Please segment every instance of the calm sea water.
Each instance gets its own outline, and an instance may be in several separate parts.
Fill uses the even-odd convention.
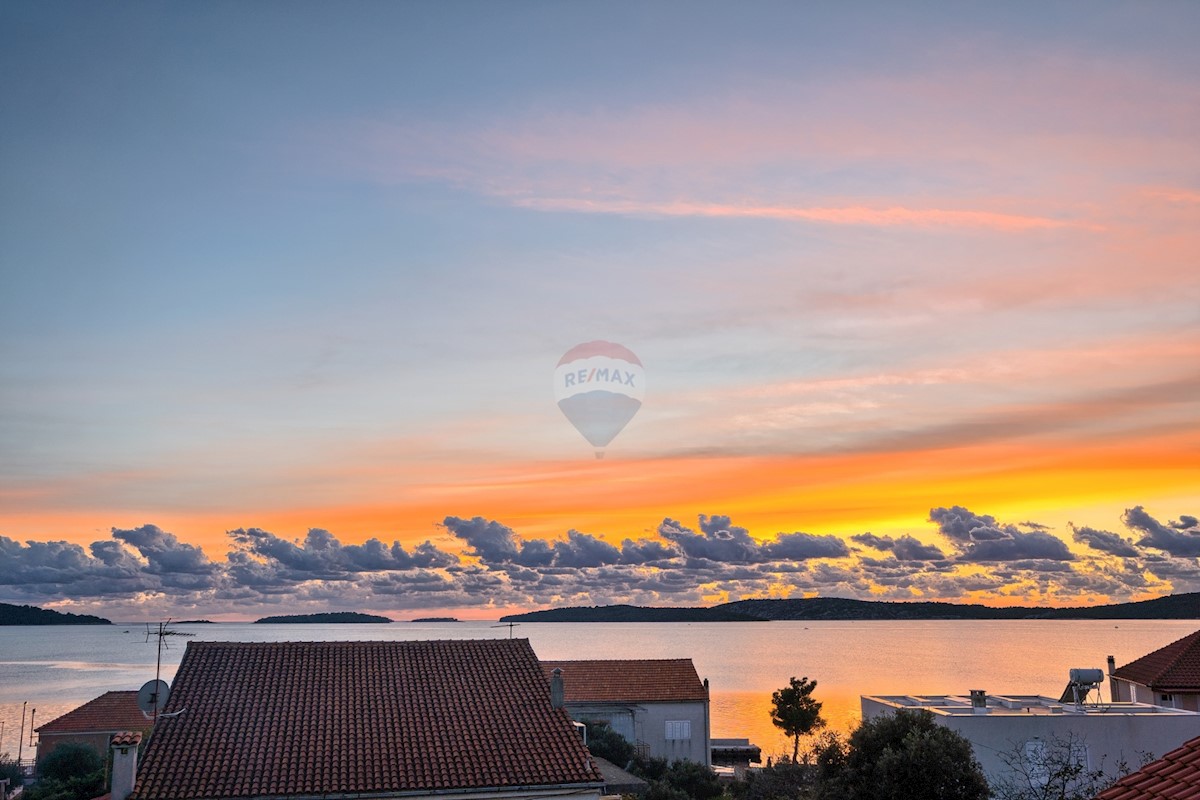
[[[548,659],[689,657],[711,685],[713,735],[748,737],[771,755],[791,750],[769,719],[770,694],[794,675],[818,680],[817,696],[833,729],[847,730],[858,721],[861,694],[964,693],[976,687],[990,692],[1058,695],[1065,685],[1070,667],[1103,667],[1110,653],[1120,665],[1199,629],[1198,621],[1121,621],[1006,621],[686,623],[669,624],[545,623],[519,625],[512,634],[529,639],[538,656]],[[35,709],[38,726],[107,691],[136,689],[155,675],[156,641],[147,642],[144,624],[110,626],[0,627],[0,752],[17,753],[23,703],[28,701],[24,753],[30,757],[30,712]],[[173,626],[198,640],[239,641],[507,638],[510,629],[485,622],[397,623],[386,625],[284,625],[218,624]],[[171,680],[188,639],[175,636],[162,655],[162,678]]]

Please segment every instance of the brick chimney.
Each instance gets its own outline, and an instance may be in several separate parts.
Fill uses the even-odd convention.
[[[115,735],[111,742],[113,753],[113,759],[111,793],[111,800],[126,800],[134,789],[137,769],[137,751],[143,735],[139,732],[122,732]]]

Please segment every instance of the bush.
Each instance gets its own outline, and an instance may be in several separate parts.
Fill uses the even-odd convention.
[[[90,800],[104,793],[105,787],[104,760],[93,749],[81,744],[65,744],[58,747],[41,762],[39,781],[26,790],[23,796],[29,800]]]
[[[587,733],[587,748],[593,755],[604,759],[620,767],[627,768],[634,757],[635,749],[625,738],[611,728],[607,722],[597,721],[584,721]]]
[[[916,797],[925,800],[985,800],[989,793],[987,782],[973,754],[970,743],[959,734],[937,724],[929,711],[901,710],[896,713],[864,720],[845,743],[831,736],[817,756],[818,775],[817,796],[820,800],[909,800]]]

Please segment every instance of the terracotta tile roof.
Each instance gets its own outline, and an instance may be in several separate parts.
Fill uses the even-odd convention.
[[[87,733],[96,732],[116,732],[134,730],[149,730],[153,724],[137,709],[137,691],[110,691],[59,717],[38,727],[37,732],[42,735]]]
[[[1200,631],[1197,631],[1115,670],[1113,676],[1155,689],[1192,691],[1200,692]]]
[[[337,794],[381,794],[461,789],[599,783],[601,779],[565,711],[551,707],[548,688],[527,639],[503,640],[244,643],[190,641],[175,678],[169,701],[145,754],[132,800],[179,800]]]
[[[612,660],[541,661],[542,669],[548,680],[554,668],[561,668],[563,672],[565,702],[570,703],[601,702],[676,702],[703,701],[707,699],[707,693],[690,659],[634,660]]]
[[[1200,797],[1200,737],[1186,742],[1180,747],[1157,760],[1122,778],[1097,796],[1096,800],[1182,800]]]

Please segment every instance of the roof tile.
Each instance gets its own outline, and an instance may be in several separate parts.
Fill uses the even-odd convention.
[[[169,703],[146,752],[133,800],[173,800],[338,793],[395,793],[441,789],[473,789],[562,784],[597,784],[601,779],[566,714],[550,705],[548,688],[527,639],[502,640],[244,643],[190,641],[175,679]]]
[[[691,660],[684,659],[638,660],[634,659],[612,660],[541,661],[542,669],[548,680],[555,668],[562,669],[565,701],[569,703],[602,702],[680,702],[703,701],[707,699],[707,692]]]
[[[1184,743],[1181,747],[1148,764],[1141,769],[1122,778],[1097,796],[1096,800],[1176,800],[1200,797],[1200,736]]]
[[[1200,693],[1200,630],[1180,639],[1114,670],[1113,676],[1158,690],[1192,691]]]
[[[68,734],[98,732],[148,731],[153,723],[137,708],[137,691],[110,691],[40,726],[36,730],[40,735]]]

